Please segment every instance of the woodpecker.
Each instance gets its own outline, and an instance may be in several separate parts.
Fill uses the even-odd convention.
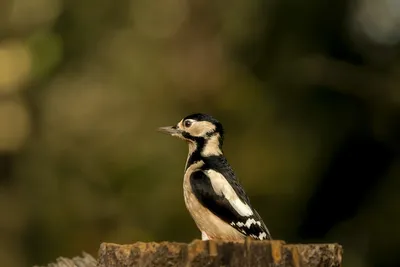
[[[211,116],[206,114],[198,113],[187,116],[174,126],[160,127],[159,131],[184,140],[189,144],[189,151],[185,167],[183,186],[185,204],[194,221],[201,232],[202,240],[221,239],[231,241],[242,240],[247,237],[258,240],[272,239],[268,230],[261,217],[251,205],[249,199],[227,160],[223,154],[222,148],[224,137],[224,131],[221,123]]]

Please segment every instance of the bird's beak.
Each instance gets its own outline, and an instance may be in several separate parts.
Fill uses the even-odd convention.
[[[181,134],[181,130],[180,130],[175,126],[169,126],[165,127],[159,127],[158,130],[160,132],[174,136],[180,136]]]

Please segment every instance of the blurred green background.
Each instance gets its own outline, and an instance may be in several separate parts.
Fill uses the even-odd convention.
[[[188,242],[201,236],[184,206],[182,191],[183,169],[188,149],[184,143],[155,132],[156,127],[176,124],[182,117],[195,112],[209,113],[221,121],[226,128],[225,153],[257,209],[264,219],[274,238],[294,242],[338,242],[345,246],[344,264],[351,267],[400,266],[400,159],[400,45],[400,2],[395,0],[268,0],[197,1],[193,0],[0,0],[0,266],[29,266],[54,261],[58,256],[73,257],[85,250],[95,256],[100,242],[132,243],[136,241],[175,241]]]

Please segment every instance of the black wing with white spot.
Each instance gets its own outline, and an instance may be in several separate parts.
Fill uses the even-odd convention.
[[[196,196],[200,203],[214,214],[246,236],[249,236],[255,239],[272,239],[265,225],[257,212],[253,209],[251,207],[248,201],[244,201],[248,197],[239,197],[231,185],[222,174],[214,170],[207,169],[209,170],[200,170],[191,174],[190,181],[193,193]]]

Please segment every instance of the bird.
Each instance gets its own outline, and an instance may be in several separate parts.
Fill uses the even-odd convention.
[[[223,153],[222,147],[224,139],[224,130],[222,124],[216,119],[210,115],[202,113],[197,113],[186,116],[173,126],[159,127],[158,131],[186,141],[189,147],[189,152],[186,160],[183,183],[183,194],[186,207],[201,233],[201,240],[216,240],[239,241],[248,238],[256,240],[272,240],[271,234],[259,214],[252,206],[248,197]]]

